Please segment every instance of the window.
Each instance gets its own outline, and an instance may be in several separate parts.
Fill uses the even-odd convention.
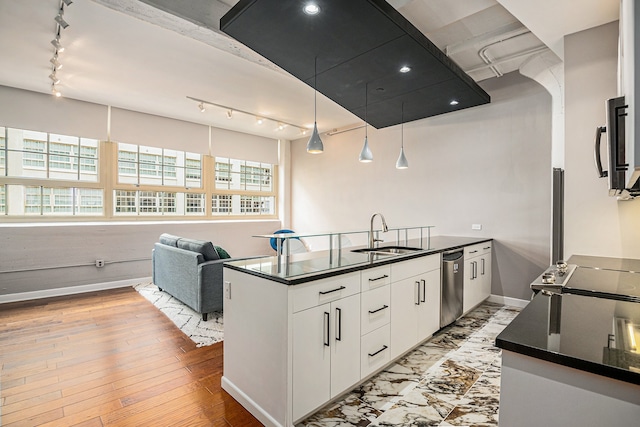
[[[118,183],[123,184],[151,185],[156,186],[171,186],[191,188],[201,188],[202,166],[202,156],[194,153],[128,144],[118,143]]]
[[[172,216],[187,215],[204,215],[204,194],[198,193],[169,192],[155,191],[134,191],[114,190],[114,215],[118,216],[129,215],[151,216],[166,215]]]
[[[4,127],[0,127],[0,216],[6,221],[19,217],[45,221],[50,218],[97,217],[108,220],[128,217],[169,218],[184,217],[214,219],[222,217],[251,218],[276,215],[276,196],[274,178],[276,166],[252,161],[220,157],[213,158],[190,152],[131,144],[104,142],[84,137]],[[101,158],[101,152],[108,153]]]
[[[2,135],[0,146],[0,159],[2,176],[37,178],[53,180],[68,180],[90,182],[98,182],[98,141],[93,139],[8,128],[0,128]]]
[[[73,188],[60,188],[36,186],[8,185],[8,194],[15,196],[22,194],[23,201],[22,205],[11,206],[7,208],[9,214],[22,215],[64,216],[89,215],[102,215],[104,210],[103,205],[103,191],[99,189]]]
[[[6,214],[6,189],[4,185],[0,185],[0,214]]]
[[[275,194],[272,177],[274,165],[227,158],[215,157],[215,192],[212,196],[212,215],[235,215],[252,216],[275,215]]]

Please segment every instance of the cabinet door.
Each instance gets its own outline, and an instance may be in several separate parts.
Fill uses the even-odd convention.
[[[418,313],[417,309],[419,302],[418,292],[420,284],[418,276],[391,283],[391,318],[390,323],[391,327],[390,356],[392,360],[416,344],[417,336]]]
[[[491,295],[491,264],[492,260],[491,258],[491,254],[485,254],[480,258],[479,271],[479,276],[481,280],[480,292],[481,302],[487,298]]]
[[[420,278],[420,284],[419,288],[420,294],[420,304],[418,307],[418,320],[417,341],[419,342],[428,338],[439,329],[440,319],[440,302],[441,298],[440,269],[423,274]]]
[[[330,400],[330,373],[331,343],[330,330],[331,304],[326,304],[295,313],[293,317],[293,379],[293,418],[297,420],[319,406]]]
[[[360,293],[331,303],[331,329],[330,333],[331,343],[331,399],[349,388],[360,380]]]
[[[463,293],[463,313],[466,313],[474,307],[475,295],[475,287],[477,280],[475,277],[476,273],[477,258],[471,259],[465,259],[464,266]]]

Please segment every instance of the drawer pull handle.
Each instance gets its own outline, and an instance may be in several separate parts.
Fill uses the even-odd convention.
[[[368,314],[374,314],[388,308],[388,306],[386,305],[382,305],[384,306],[380,308],[372,311],[371,310],[367,311],[370,313]]]
[[[425,279],[421,279],[422,287],[422,297],[420,301],[421,302],[423,303],[426,302],[426,281]]]
[[[328,291],[320,291],[319,294],[322,295],[330,294],[331,293],[345,289],[347,288],[344,286],[339,286],[341,287]]]
[[[368,280],[371,282],[381,280],[389,277],[388,275],[384,275],[376,278],[369,278]]]
[[[475,251],[471,251],[469,252],[470,254],[478,252],[478,250],[473,250]]]
[[[484,247],[483,250],[486,250],[491,248],[491,246],[486,246],[488,247]]]
[[[388,346],[387,345],[383,345],[383,348],[373,353],[368,353],[369,358],[370,357],[373,357],[377,355],[388,348]]]
[[[324,312],[324,333],[323,342],[324,346],[330,346],[330,340],[329,333],[330,323],[329,325],[330,319],[330,313],[326,312]]]

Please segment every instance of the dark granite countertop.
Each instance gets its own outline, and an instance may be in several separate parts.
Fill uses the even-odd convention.
[[[483,242],[491,241],[491,238],[480,238],[453,236],[434,236],[429,238],[408,240],[406,246],[422,248],[418,251],[403,255],[383,256],[352,252],[355,247],[343,248],[339,253],[334,249],[333,258],[330,259],[328,250],[303,253],[290,255],[288,264],[278,267],[278,257],[272,256],[243,260],[225,263],[225,267],[289,285],[294,285],[320,279],[421,257]],[[391,246],[395,243],[386,243],[381,246]]]
[[[541,291],[496,338],[496,345],[500,348],[543,360],[600,375],[635,384],[640,384],[640,303],[588,296],[571,294],[553,294]]]

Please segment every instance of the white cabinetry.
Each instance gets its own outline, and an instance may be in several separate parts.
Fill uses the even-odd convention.
[[[300,418],[323,404],[358,382],[360,378],[360,281],[359,272],[303,285],[293,291],[294,306],[300,310],[293,313],[292,320],[293,335],[292,340],[293,419]]]
[[[361,337],[360,376],[364,378],[383,367],[390,361],[390,329],[389,325],[391,316],[390,287],[390,266],[389,265],[361,271]]]
[[[437,254],[391,265],[391,349],[391,359],[396,358],[430,336],[439,329],[440,309],[440,254]]]
[[[464,261],[463,314],[468,312],[490,296],[491,292],[491,242],[487,242],[466,247],[464,247]]]

